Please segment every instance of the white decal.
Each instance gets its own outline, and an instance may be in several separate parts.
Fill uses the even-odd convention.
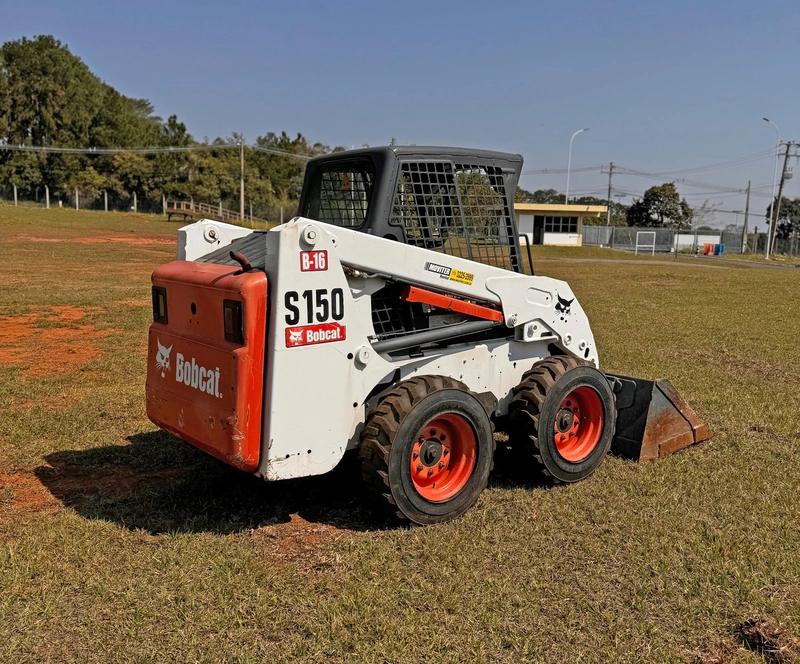
[[[171,371],[170,359],[169,357],[173,346],[167,347],[162,345],[159,338],[157,338],[157,342],[158,352],[156,356],[156,368],[161,371],[161,377],[164,378],[166,371]]]
[[[176,353],[176,365],[175,380],[200,391],[217,397],[222,399],[222,395],[219,390],[219,380],[220,376],[219,367],[213,369],[203,367],[197,364],[195,359],[185,360],[181,353]]]

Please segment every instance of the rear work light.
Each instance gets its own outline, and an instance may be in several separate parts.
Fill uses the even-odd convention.
[[[166,289],[162,287],[153,286],[152,291],[153,321],[157,323],[167,324],[168,320],[167,307],[167,300]]]
[[[227,299],[223,301],[225,340],[239,344],[244,344],[242,302],[240,301]]]

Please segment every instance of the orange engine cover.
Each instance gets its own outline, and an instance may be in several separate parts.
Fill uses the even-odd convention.
[[[218,458],[245,471],[252,472],[257,468],[260,454],[267,305],[267,277],[262,271],[242,272],[234,267],[186,261],[174,261],[157,269],[152,276],[153,287],[164,290],[166,302],[166,323],[153,322],[149,332],[147,382],[147,415],[154,423]],[[241,306],[241,325],[229,316],[229,339],[226,341],[225,310],[226,302],[235,307]],[[239,339],[229,340],[235,322],[236,331]]]

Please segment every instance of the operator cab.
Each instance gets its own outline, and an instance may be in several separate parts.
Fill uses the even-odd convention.
[[[513,200],[523,161],[521,155],[477,150],[440,147],[391,146],[339,152],[318,157],[308,163],[298,214],[304,217],[522,273],[519,244],[513,216]]]

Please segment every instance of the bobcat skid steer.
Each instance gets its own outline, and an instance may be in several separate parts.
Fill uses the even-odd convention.
[[[147,411],[151,421],[223,461],[270,481],[316,475],[331,471],[349,450],[358,450],[363,480],[376,502],[414,523],[427,524],[456,518],[476,502],[493,464],[493,422],[503,418],[512,445],[556,482],[573,482],[591,475],[610,450],[638,460],[657,458],[710,436],[702,423],[667,381],[652,382],[600,372],[596,344],[587,317],[567,282],[526,274],[513,218],[513,199],[522,163],[520,155],[450,148],[388,147],[336,153],[311,160],[306,172],[298,217],[269,231],[255,231],[205,219],[179,230],[178,260],[158,268],[151,277],[154,321],[149,332]]]

